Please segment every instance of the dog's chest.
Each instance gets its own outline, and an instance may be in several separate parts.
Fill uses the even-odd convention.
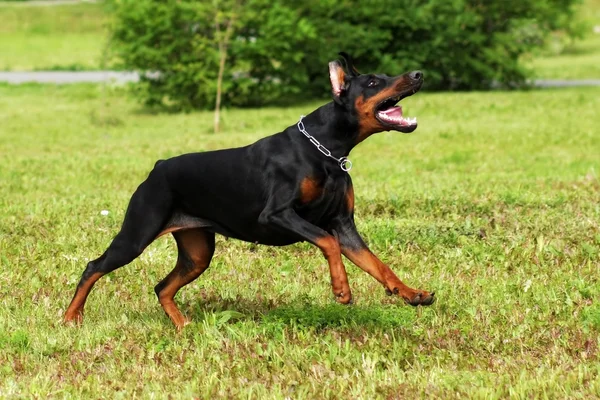
[[[300,184],[300,192],[296,209],[299,215],[305,219],[319,226],[325,224],[332,218],[345,211],[347,193],[350,185],[344,177],[340,178],[330,177],[320,178],[307,177],[302,180]]]

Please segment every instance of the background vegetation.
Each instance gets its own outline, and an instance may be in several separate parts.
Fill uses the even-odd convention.
[[[559,30],[575,35],[578,27],[573,18],[578,0],[515,0],[496,2],[473,0],[431,0],[426,2],[411,0],[378,0],[370,2],[326,0],[296,2],[265,0],[224,0],[213,2],[171,0],[160,2],[149,0],[120,0],[115,3],[114,48],[122,60],[124,68],[145,71],[160,71],[160,76],[145,77],[140,94],[147,104],[167,106],[176,109],[209,108],[214,105],[220,49],[216,43],[222,39],[218,27],[226,20],[235,18],[234,31],[230,45],[224,84],[225,88],[224,105],[251,106],[281,102],[300,97],[304,99],[320,97],[329,85],[325,71],[327,64],[339,50],[347,51],[359,60],[359,66],[367,71],[385,71],[390,75],[422,67],[426,77],[426,87],[433,89],[481,89],[499,85],[511,87],[523,84],[528,74],[518,60],[522,54],[542,45],[549,32]]]
[[[583,5],[578,10],[576,19],[579,21],[578,25],[584,34],[581,41],[570,37],[560,30],[552,32],[544,47],[523,56],[524,65],[532,70],[533,76],[548,79],[598,79],[600,75],[600,28],[600,0],[585,0]]]

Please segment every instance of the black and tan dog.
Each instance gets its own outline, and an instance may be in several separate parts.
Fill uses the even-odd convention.
[[[398,101],[417,92],[423,83],[422,72],[414,71],[397,77],[375,74],[358,74],[348,54],[340,53],[345,60],[346,70],[337,60],[329,63],[333,101],[319,108],[283,131],[241,148],[186,154],[157,162],[147,179],[137,188],[130,201],[121,230],[101,257],[89,263],[84,271],[72,301],[65,314],[65,321],[82,321],[85,301],[94,283],[102,276],[133,261],[149,244],[162,235],[171,233],[177,242],[178,257],[175,267],[154,289],[165,312],[180,330],[187,322],[173,300],[180,288],[198,278],[209,266],[215,247],[215,233],[250,242],[276,246],[282,246],[304,241],[312,243],[322,251],[329,265],[333,292],[339,303],[350,303],[352,298],[345,268],[342,262],[342,254],[381,283],[389,294],[397,294],[410,305],[431,305],[434,301],[434,293],[409,288],[380,260],[367,247],[356,229],[353,216],[354,200],[352,181],[347,171],[352,164],[345,158],[356,145],[374,133],[391,130],[409,133],[417,128],[416,119],[404,118]]]

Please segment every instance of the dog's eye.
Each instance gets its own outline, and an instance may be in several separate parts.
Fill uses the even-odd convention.
[[[368,82],[368,87],[373,87],[377,85],[378,83],[378,81],[373,79]]]

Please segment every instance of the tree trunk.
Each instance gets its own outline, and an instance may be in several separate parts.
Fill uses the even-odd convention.
[[[225,34],[221,37],[220,25],[217,17],[215,23],[215,31],[218,42],[219,54],[219,68],[217,82],[217,88],[214,117],[214,132],[217,133],[220,131],[220,112],[222,92],[222,84],[227,55],[227,50],[230,39],[233,32],[233,27],[234,21],[237,15],[237,10],[240,3],[236,2],[232,10],[226,27]]]
[[[214,132],[219,134],[220,128],[220,110],[221,104],[222,86],[222,82],[224,71],[226,59],[226,49],[224,49],[222,43],[219,43],[219,57],[220,55],[219,68],[217,82],[217,88],[215,109],[214,116]]]

